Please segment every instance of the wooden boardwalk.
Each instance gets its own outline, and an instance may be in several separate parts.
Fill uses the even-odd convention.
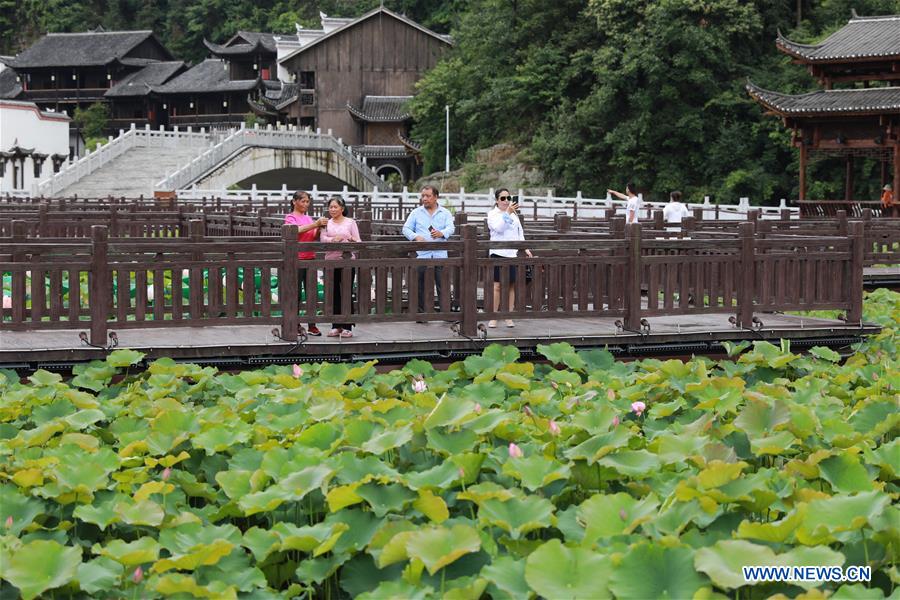
[[[128,329],[116,332],[120,346],[145,352],[149,358],[169,357],[224,366],[326,360],[356,361],[377,358],[383,362],[402,362],[418,356],[432,361],[451,360],[472,353],[479,353],[485,345],[495,342],[516,345],[526,357],[537,345],[563,341],[585,348],[608,348],[621,358],[648,356],[681,356],[693,354],[722,354],[724,341],[790,339],[797,351],[817,344],[839,348],[855,342],[863,335],[878,332],[878,327],[855,325],[824,319],[776,314],[761,314],[762,327],[758,332],[735,328],[729,321],[727,314],[693,314],[649,318],[651,330],[645,335],[620,330],[611,317],[522,319],[512,328],[506,328],[501,320],[496,329],[481,329],[479,337],[470,339],[455,332],[452,323],[367,323],[356,328],[353,339],[312,337],[298,344],[284,342],[274,337],[271,325],[246,325]],[[80,341],[77,329],[9,332],[0,332],[0,366],[30,368],[104,358],[107,350],[88,347]]]

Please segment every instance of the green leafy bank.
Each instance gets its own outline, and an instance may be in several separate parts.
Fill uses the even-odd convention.
[[[359,597],[364,598],[574,598],[759,598],[781,593],[793,598],[817,584],[745,584],[741,565],[866,565],[872,568],[871,583],[821,583],[836,599],[896,596],[900,510],[896,507],[900,371],[896,343],[900,295],[882,293],[866,312],[892,326],[861,344],[847,360],[822,347],[802,356],[762,341],[727,360],[617,362],[605,351],[576,351],[565,343],[539,347],[549,364],[520,363],[517,349],[495,345],[440,372],[421,360],[383,374],[373,364],[307,364],[233,373],[162,359],[138,370],[141,354],[123,349],[82,368],[70,380],[39,370],[22,385],[11,371],[0,375],[0,590],[2,597],[189,598]]]

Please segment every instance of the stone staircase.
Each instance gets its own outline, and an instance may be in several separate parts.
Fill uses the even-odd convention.
[[[178,147],[144,147],[136,146],[110,161],[102,167],[59,191],[56,195],[68,197],[92,198],[109,196],[135,198],[142,195],[147,198],[152,198],[155,184],[194,159],[204,149],[190,146]]]

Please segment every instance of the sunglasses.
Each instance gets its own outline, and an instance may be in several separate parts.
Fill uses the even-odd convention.
[[[511,198],[511,196],[501,196],[497,199],[500,201],[509,201]]]

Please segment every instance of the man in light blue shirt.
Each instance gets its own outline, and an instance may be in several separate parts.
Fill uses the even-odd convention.
[[[434,186],[424,186],[420,193],[421,205],[410,213],[402,229],[403,234],[409,241],[446,241],[455,231],[454,219],[450,212],[438,204],[439,191]],[[424,293],[425,267],[418,267],[417,271],[418,279],[418,312],[424,312]],[[436,259],[447,258],[448,254],[446,250],[423,250],[417,252],[417,259]],[[440,280],[443,267],[435,266],[435,278],[436,298],[440,299],[442,291]]]

